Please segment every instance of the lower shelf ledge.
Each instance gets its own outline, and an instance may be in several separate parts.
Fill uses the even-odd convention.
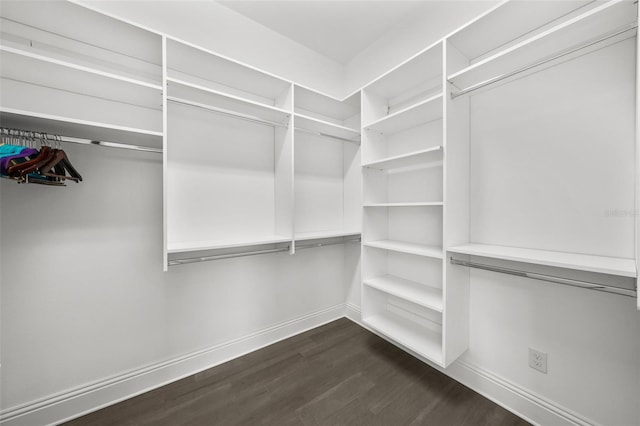
[[[443,366],[443,360],[442,335],[416,323],[389,312],[385,312],[363,317],[362,321],[371,328],[415,353],[435,363],[440,366]]]

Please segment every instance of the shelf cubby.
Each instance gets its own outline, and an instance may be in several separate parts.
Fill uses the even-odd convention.
[[[443,94],[439,93],[434,96],[428,98],[420,102],[370,123],[364,125],[365,131],[383,134],[393,134],[405,130],[410,129],[429,122],[442,119],[443,114],[442,95]]]
[[[400,253],[413,254],[413,255],[427,257],[441,259],[443,258],[443,251],[442,247],[408,242],[397,240],[392,240],[387,239],[383,240],[378,240],[368,241],[364,243],[365,246],[390,251],[395,251]]]
[[[443,173],[442,162],[422,164],[418,163],[411,167],[391,169],[363,168],[363,178],[364,182],[363,199],[365,206],[425,206],[443,206]]]
[[[374,122],[403,111],[410,111],[437,95],[442,93],[442,74],[443,52],[442,43],[440,41],[382,76],[367,86],[363,91],[363,115],[365,124]]]
[[[359,136],[360,131],[360,93],[358,92],[343,100],[338,100],[303,87],[296,85],[294,88],[294,109],[297,116],[304,117],[317,123],[323,123],[332,124],[338,128],[344,128]],[[344,137],[352,138],[354,135],[350,134]]]
[[[403,154],[392,156],[369,162],[363,163],[363,167],[372,168],[382,170],[394,169],[417,166],[435,164],[442,164],[442,160],[443,146],[436,146],[429,148],[410,152]]]
[[[438,312],[443,312],[442,289],[428,286],[412,281],[392,275],[385,275],[363,280],[365,286],[371,287],[383,292]]]
[[[477,86],[496,77],[508,77],[510,73],[539,65],[549,66],[553,64],[586,53],[585,49],[594,50],[636,35],[635,27],[637,18],[636,6],[633,2],[619,1],[611,1],[585,10],[576,16],[568,17],[552,26],[526,35],[517,42],[502,47],[493,53],[471,63],[467,66],[448,75],[448,80],[460,91]],[[456,47],[456,41],[454,37],[450,42]],[[463,46],[458,51],[466,51]]]
[[[360,140],[360,131],[352,128],[319,119],[309,116],[301,115],[297,113],[295,115],[296,119],[295,122],[296,130],[300,133],[315,134],[321,136],[326,136],[353,142],[359,144]]]
[[[228,115],[234,115],[241,118],[257,121],[261,120],[280,126],[286,127],[291,115],[290,111],[246,99],[185,81],[169,77],[167,79],[168,86],[167,90],[169,102],[176,102],[185,104],[190,106]]]
[[[379,290],[372,286],[365,286],[363,290],[368,302],[363,308],[362,319],[364,323],[394,342],[439,365],[443,365],[442,322],[441,313],[397,297],[392,294]]]
[[[3,47],[23,51],[33,56],[47,58],[48,62],[67,64],[67,68],[87,69],[95,73],[109,74],[117,78],[135,81],[161,89],[162,70],[161,36],[70,2],[7,2],[2,4],[2,15],[0,22],[2,29],[1,43]],[[65,16],[65,19],[51,19],[57,16]]]
[[[292,107],[291,90],[291,83],[246,65],[225,58],[214,53],[192,45],[168,37],[167,42],[167,72],[169,78],[203,88],[209,89],[211,93],[226,94],[231,98],[242,99],[264,105],[291,111]]]

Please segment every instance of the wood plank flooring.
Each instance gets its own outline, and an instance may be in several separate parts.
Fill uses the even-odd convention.
[[[66,423],[70,426],[135,425],[301,425],[306,426],[329,425],[423,425],[446,426],[467,425],[472,426],[529,425],[525,421],[350,321],[344,318],[320,327],[139,396]]]

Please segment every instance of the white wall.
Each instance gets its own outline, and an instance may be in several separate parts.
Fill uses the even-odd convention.
[[[77,2],[116,17],[127,20],[179,39],[185,40],[219,54],[252,66],[302,85],[311,87],[329,95],[340,97],[344,95],[344,66],[243,16],[236,12],[213,1],[193,0],[166,0],[153,2],[153,7],[149,7],[150,1],[138,0],[111,1],[107,0],[77,0]]]
[[[337,246],[304,250],[292,257],[285,253],[232,259],[172,267],[168,273],[162,273],[162,168],[160,155],[88,146],[68,145],[65,150],[84,178],[84,182],[63,188],[19,184],[3,179],[1,183],[2,281],[1,315],[2,359],[1,407],[5,409],[75,387],[238,338],[343,303],[346,297],[344,248]]]
[[[634,204],[635,41],[630,39],[607,48],[472,96],[471,101],[471,242],[634,258],[634,217],[630,215],[610,215],[609,210],[632,211]],[[640,418],[640,316],[634,299],[483,271],[472,270],[471,279],[470,348],[463,360],[491,372],[587,419],[601,425],[634,425]],[[528,367],[528,347],[548,353],[549,372],[545,376]]]

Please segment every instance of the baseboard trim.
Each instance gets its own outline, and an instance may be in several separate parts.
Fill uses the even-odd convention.
[[[499,405],[523,418],[534,425],[555,426],[595,426],[599,424],[586,418],[523,387],[476,365],[459,359],[446,370],[439,369],[449,376]]]
[[[0,411],[0,424],[8,426],[38,426],[55,424],[72,419],[143,393],[223,363],[261,348],[343,317],[367,329],[361,320],[361,309],[356,305],[348,303],[338,305],[269,327],[246,336],[162,362],[152,364],[28,403]],[[463,360],[458,360],[446,370],[422,358],[426,363],[492,401],[535,425],[554,426],[594,426],[596,423],[487,370]]]
[[[354,304],[350,303],[346,303],[345,306],[345,317],[358,324],[358,325],[362,325],[361,322],[361,311],[360,307]]]
[[[55,424],[72,419],[143,393],[223,363],[238,357],[345,316],[345,304],[339,304],[316,312],[269,327],[243,337],[161,362],[155,363],[104,379],[100,380],[24,404],[8,408],[0,412],[0,423],[7,426],[37,426]]]

